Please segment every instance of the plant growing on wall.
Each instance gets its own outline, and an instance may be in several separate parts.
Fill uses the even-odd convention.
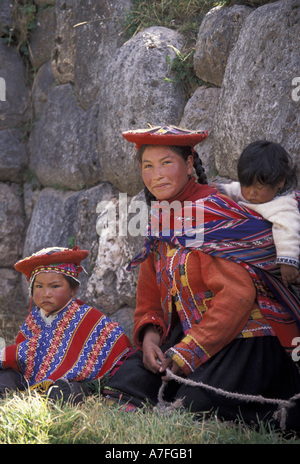
[[[2,36],[2,41],[8,46],[16,47],[22,57],[26,67],[28,81],[32,80],[33,69],[30,60],[30,47],[29,40],[31,35],[37,27],[36,15],[37,7],[32,0],[15,0],[13,3],[12,10],[13,24],[5,27]]]

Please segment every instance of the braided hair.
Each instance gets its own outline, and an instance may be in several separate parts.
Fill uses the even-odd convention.
[[[207,184],[208,182],[204,167],[203,168],[202,162],[197,152],[193,148],[186,146],[170,146],[169,148],[184,159],[186,161],[191,154],[193,157],[193,166],[195,170],[197,176],[197,180],[199,184]],[[144,186],[144,192],[147,204],[151,206],[151,202],[157,200],[155,196]],[[148,145],[142,145],[137,151],[136,156],[139,163],[143,162],[142,161],[142,156],[144,151]]]

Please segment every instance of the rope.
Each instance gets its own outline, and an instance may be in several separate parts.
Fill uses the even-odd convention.
[[[294,396],[287,400],[271,398],[266,398],[260,395],[256,395],[242,394],[228,391],[205,384],[202,382],[196,382],[190,379],[180,377],[174,374],[168,368],[166,371],[166,375],[170,380],[174,380],[187,386],[200,387],[231,399],[236,399],[247,402],[257,402],[261,404],[271,404],[278,405],[278,409],[273,413],[273,418],[278,421],[281,429],[285,431],[288,412],[289,409],[295,406],[296,400],[300,399],[300,393],[295,394]],[[167,381],[163,381],[163,382],[158,393],[158,402],[157,409],[169,411],[182,407],[184,399],[178,400],[171,404],[164,401],[163,396],[164,391],[168,383]]]

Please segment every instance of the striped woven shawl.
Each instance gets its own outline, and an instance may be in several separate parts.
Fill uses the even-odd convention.
[[[155,250],[158,240],[162,240],[177,246],[192,248],[217,257],[232,260],[240,264],[248,270],[256,287],[258,302],[263,313],[267,290],[268,289],[300,325],[300,285],[285,286],[280,277],[280,272],[275,260],[276,254],[272,233],[272,224],[250,209],[240,206],[228,197],[220,194],[214,194],[205,198],[191,202],[177,203],[171,206],[159,201],[152,206],[151,215],[142,252],[130,263],[127,269],[131,270],[145,260],[150,252]],[[300,192],[296,192],[296,196],[300,207]]]

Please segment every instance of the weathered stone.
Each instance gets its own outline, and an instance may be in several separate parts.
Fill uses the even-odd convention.
[[[88,250],[90,254],[83,264],[86,272],[82,272],[80,278],[81,284],[78,296],[85,295],[85,290],[88,277],[93,271],[98,250],[98,235],[96,230],[97,216],[97,205],[100,200],[109,200],[116,192],[110,184],[104,183],[90,189],[78,192],[57,190],[52,188],[46,188],[42,190],[35,204],[31,220],[27,232],[23,252],[23,256],[28,256],[37,251],[43,248],[51,246],[61,246],[71,248],[76,245]],[[23,289],[26,296],[28,286],[26,282]]]
[[[122,131],[144,127],[148,125],[173,124],[178,124],[182,115],[186,101],[186,97],[182,89],[166,79],[170,76],[167,60],[167,55],[174,59],[175,53],[172,46],[181,49],[182,43],[180,35],[175,31],[161,27],[152,27],[141,32],[124,44],[114,56],[107,68],[96,104],[99,106],[98,131],[98,147],[103,180],[107,180],[121,190],[133,195],[137,194],[143,187],[135,161],[135,149],[133,145],[125,141],[121,134]]]
[[[11,1],[12,0],[2,0],[1,2],[0,17],[0,30],[1,36],[5,35],[8,33],[9,29],[13,23],[12,14],[13,5]]]
[[[39,196],[41,188],[40,183],[35,179],[31,180],[33,181],[25,181],[23,185],[23,192],[24,204],[26,219],[26,220],[27,225],[30,221],[33,211],[36,202]]]
[[[15,303],[14,302],[19,295],[20,287],[21,276],[16,270],[8,268],[0,268],[0,296],[1,300],[0,305],[0,312],[4,311],[5,313],[9,309],[13,309]]]
[[[240,4],[244,4],[253,7],[258,7],[269,3],[273,3],[276,1],[282,1],[280,0],[240,0],[239,2]],[[235,0],[233,0],[234,3]]]
[[[102,85],[102,78],[107,66],[118,48],[125,42],[122,32],[124,19],[131,7],[131,0],[119,0],[115,3],[110,0],[103,0],[96,2],[93,0],[77,0],[75,8],[75,20],[78,25],[75,29],[76,34],[75,36],[76,52],[74,70],[74,85],[75,93],[82,107],[86,109],[94,102]]]
[[[13,268],[15,262],[19,259],[22,254],[22,251],[24,239],[24,230],[25,226],[23,206],[20,189],[18,185],[14,183],[10,185],[4,183],[0,183],[0,256],[1,268]]]
[[[32,101],[35,114],[38,115],[43,111],[44,106],[48,99],[48,94],[51,89],[55,83],[50,60],[48,62],[42,65],[39,69],[35,77],[32,90]]]
[[[133,326],[134,308],[128,306],[124,306],[115,313],[109,317],[112,319],[112,320],[119,323],[131,340],[133,339]]]
[[[59,83],[74,83],[75,92],[81,106],[85,109],[94,101],[102,84],[102,77],[107,65],[114,53],[125,41],[122,34],[122,22],[131,6],[131,0],[121,0],[114,2],[107,0],[102,0],[95,2],[91,0],[79,0],[75,2],[71,0],[58,0],[56,6],[57,26],[55,36],[55,45],[52,56],[52,65],[55,77]]]
[[[143,192],[132,198],[124,199],[119,196],[114,196],[108,204],[98,208],[99,215],[97,223],[97,229],[99,233],[99,244],[97,258],[93,272],[88,281],[87,290],[87,298],[94,303],[95,306],[103,308],[107,314],[112,315],[124,305],[134,307],[136,299],[136,288],[138,273],[138,269],[129,272],[125,269],[130,262],[142,249],[144,241],[144,234],[147,221],[147,208]],[[115,231],[113,221],[118,222]],[[135,228],[136,220],[140,223]],[[102,228],[106,223],[107,229]],[[134,208],[140,208],[139,212]],[[119,226],[122,222],[123,226]]]
[[[96,125],[93,115],[83,110],[78,104],[73,92],[73,87],[69,84],[57,86],[50,90],[41,117],[36,123],[31,133],[29,145],[30,153],[30,166],[36,173],[43,186],[54,186],[76,190],[94,185],[101,180],[100,164],[93,137],[93,124]]]
[[[52,53],[52,67],[55,78],[59,84],[74,83],[74,65],[76,52],[75,43],[75,38],[76,32],[74,26],[76,23],[73,10],[74,0],[56,0],[56,23],[55,44]]]
[[[22,182],[23,178],[24,171],[27,165],[27,161],[26,148],[25,144],[21,140],[20,135],[20,131],[16,129],[5,129],[0,131],[0,181]]]
[[[55,11],[54,7],[48,7],[38,11],[36,19],[37,23],[37,27],[30,39],[30,51],[31,49],[30,57],[32,65],[36,70],[39,69],[41,65],[47,62],[51,59],[52,50],[54,45],[54,38],[56,23],[56,18]]]
[[[237,42],[229,58],[227,65],[215,120],[214,141],[216,164],[221,175],[236,179],[236,164],[241,151],[250,143],[261,138],[271,140],[283,145],[299,165],[299,130],[300,122],[299,101],[294,101],[292,97],[292,80],[299,75],[300,48],[296,45],[299,41],[300,27],[300,0],[288,0],[284,2],[275,2],[256,9],[245,21]]]
[[[209,130],[210,134],[207,139],[195,146],[195,149],[199,155],[205,169],[207,177],[215,176],[216,170],[214,159],[213,138],[214,118],[218,103],[220,93],[221,89],[214,87],[199,87],[195,92],[185,107],[183,117],[179,126],[185,127],[190,130]]]
[[[194,63],[195,74],[201,79],[217,86],[221,86],[229,54],[236,42],[245,19],[253,10],[246,6],[236,5],[230,8],[218,6],[209,11],[202,22],[199,31],[195,48]]]
[[[1,67],[1,77],[5,82],[5,91],[6,101],[0,101],[0,129],[5,129],[9,127],[13,127],[23,125],[29,120],[30,114],[30,98],[28,89],[25,83],[25,69],[21,58],[17,51],[12,47],[8,47],[0,40],[0,63],[5,63],[5,66]]]
[[[47,5],[51,6],[55,6],[56,2],[56,0],[34,0],[34,3],[39,6],[43,6]]]
[[[76,190],[85,186],[91,186],[101,181],[108,181],[121,190],[133,195],[141,190],[142,184],[137,168],[134,146],[123,139],[121,131],[133,127],[146,127],[148,122],[152,124],[160,124],[164,122],[178,124],[186,102],[186,98],[183,91],[170,82],[164,81],[168,74],[167,56],[175,53],[171,46],[181,47],[180,36],[175,32],[165,28],[150,28],[122,46],[106,70],[99,95],[95,103],[85,111],[79,106],[73,92],[73,87],[69,84],[57,86],[50,91],[41,116],[31,133],[30,142],[30,164],[44,187],[56,185]]]
[[[37,251],[45,247],[56,246],[68,246],[70,237],[73,237],[73,226],[75,219],[78,196],[78,192],[65,192],[51,188],[45,188],[40,193],[34,208],[30,223],[27,232],[24,246],[23,257],[28,256]]]

